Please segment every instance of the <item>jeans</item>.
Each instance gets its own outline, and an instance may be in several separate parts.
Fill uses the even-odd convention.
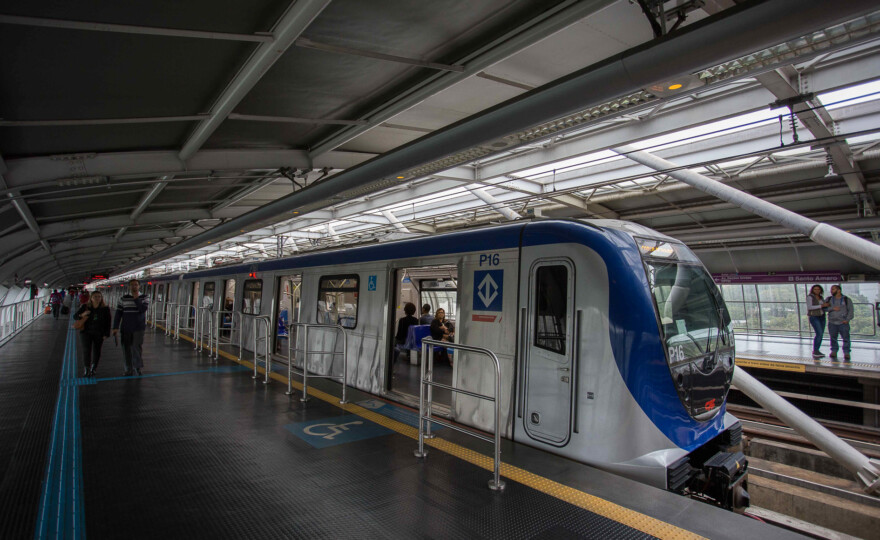
[[[850,344],[850,329],[849,324],[840,324],[840,325],[829,323],[828,326],[832,353],[836,353],[838,350],[838,333],[841,337],[843,342],[843,350],[845,354],[849,354],[851,349]]]
[[[142,348],[145,330],[131,332],[122,332],[122,343],[124,355],[124,369],[126,373],[130,373],[134,369],[140,369],[143,367],[142,354]]]
[[[815,334],[813,342],[813,352],[819,352],[823,338],[826,325],[826,317],[824,316],[809,316],[809,322],[814,331]]]
[[[95,370],[97,367],[100,360],[104,336],[99,334],[94,334],[83,332],[80,335],[83,353],[83,363],[85,368]]]

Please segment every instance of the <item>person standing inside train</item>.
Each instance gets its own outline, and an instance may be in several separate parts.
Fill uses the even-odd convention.
[[[826,326],[826,316],[825,309],[830,305],[824,301],[824,289],[819,285],[812,286],[806,299],[809,322],[814,331],[813,350],[812,354],[814,359],[821,358],[825,356],[820,350]]]
[[[89,302],[82,305],[75,314],[75,320],[84,320],[80,335],[80,341],[83,351],[84,377],[90,377],[94,376],[99,363],[104,339],[110,335],[111,325],[111,313],[100,292],[96,291],[90,295]]]
[[[831,348],[830,358],[837,358],[838,346],[838,334],[842,338],[844,357],[847,361],[851,359],[850,327],[849,324],[854,317],[854,313],[852,301],[847,296],[843,295],[840,285],[831,285],[831,296],[826,299],[828,318],[828,325]]]
[[[117,306],[113,326],[113,336],[118,335],[121,326],[122,334],[122,343],[125,363],[123,376],[131,376],[134,370],[137,375],[141,375],[143,366],[142,349],[146,324],[146,315],[149,305],[149,301],[146,296],[140,293],[138,280],[132,279],[129,283],[129,293],[121,297]]]

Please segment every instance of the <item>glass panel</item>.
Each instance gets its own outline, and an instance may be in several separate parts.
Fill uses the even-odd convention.
[[[261,310],[262,284],[262,280],[246,280],[244,284],[243,295],[243,303],[242,312],[248,314],[259,315]]]
[[[342,276],[324,277],[320,279],[317,311],[318,323],[329,324],[338,324],[346,328],[355,328],[357,323],[358,281],[358,275]]]
[[[746,318],[746,323],[750,332],[758,332],[761,328],[761,324],[760,311],[757,302],[745,302],[744,306]],[[753,288],[753,286],[746,286]]]
[[[225,281],[224,288],[224,305],[223,310],[228,311],[233,311],[235,307],[235,303],[236,283],[235,279],[230,279]]]
[[[279,281],[278,316],[276,324],[276,340],[275,353],[283,355],[287,355],[288,337],[296,338],[296,329],[292,328],[288,332],[288,324],[300,322],[301,304],[301,275],[280,277]]]
[[[738,284],[726,284],[720,286],[725,302],[739,301],[743,301],[743,294],[742,285]]]
[[[538,267],[535,277],[535,346],[561,354],[565,354],[567,328],[566,323],[567,309],[568,268],[562,265]]]

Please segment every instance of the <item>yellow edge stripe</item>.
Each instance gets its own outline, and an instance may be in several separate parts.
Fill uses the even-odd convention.
[[[530,487],[538,491],[656,537],[664,539],[702,539],[699,535],[652,517],[546,478],[509,464],[501,463],[501,474],[505,477]],[[410,438],[418,440],[418,429],[352,403],[340,404],[339,397],[310,386],[309,395],[369,420]],[[425,444],[489,471],[495,471],[493,458],[457,444],[439,438],[425,439]],[[244,366],[254,369],[253,363],[242,360],[220,349],[219,354],[225,358]],[[269,377],[287,385],[288,378],[272,371]],[[302,383],[291,381],[292,386],[301,391]],[[182,334],[181,338],[194,343],[194,339]],[[259,367],[257,371],[265,374],[265,370]],[[155,327],[164,329],[160,324]]]

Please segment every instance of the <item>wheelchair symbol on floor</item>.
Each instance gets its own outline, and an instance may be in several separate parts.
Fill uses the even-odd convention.
[[[350,429],[349,426],[364,424],[362,421],[353,421],[346,423],[340,424],[326,423],[316,424],[309,426],[302,431],[308,435],[320,437],[327,440],[332,440],[337,436]]]

